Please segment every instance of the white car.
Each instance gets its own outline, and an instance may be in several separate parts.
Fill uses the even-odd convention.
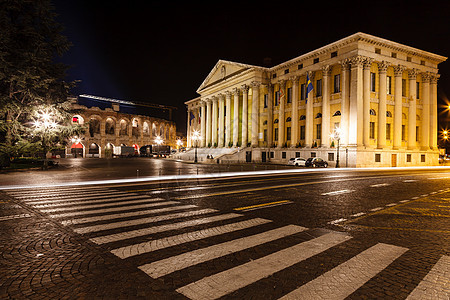
[[[296,158],[292,158],[288,161],[288,165],[301,166],[305,167],[305,161],[307,161],[303,158],[298,157]]]

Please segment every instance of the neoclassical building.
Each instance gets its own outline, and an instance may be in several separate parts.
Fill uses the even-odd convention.
[[[213,152],[217,149],[230,148],[222,157],[224,161],[268,161],[283,162],[292,157],[321,157],[333,165],[337,157],[337,131],[339,135],[340,165],[352,167],[438,165],[437,135],[437,100],[438,64],[445,61],[445,57],[363,33],[357,33],[340,40],[270,68],[219,60],[197,91],[200,96],[186,102],[188,113],[188,147],[194,147],[193,132],[197,131],[200,138],[195,145],[205,148],[199,153]],[[307,78],[311,81],[313,90],[307,94]]]
[[[66,149],[66,156],[89,157],[111,157],[114,153],[114,149],[121,146],[131,146],[135,148],[137,152],[147,146],[156,144],[155,140],[158,136],[163,144],[173,147],[176,146],[176,127],[175,122],[171,121],[174,107],[141,103],[87,95],[81,95],[76,98],[72,99],[72,107],[77,113],[73,115],[71,122],[86,126],[86,131],[84,135],[79,137],[73,137]]]

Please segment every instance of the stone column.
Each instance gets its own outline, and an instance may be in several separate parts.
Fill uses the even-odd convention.
[[[191,142],[191,121],[190,114],[191,116],[191,111],[188,107],[187,112],[187,147],[190,148],[192,143]],[[157,137],[159,134],[159,130],[157,133]]]
[[[366,148],[370,147],[370,78],[370,72],[373,60],[372,58],[367,58],[364,60],[363,71],[363,143]]]
[[[356,56],[351,59],[351,76],[350,91],[348,123],[349,123],[348,134],[348,141],[349,145],[354,146],[361,147],[363,143],[363,131],[360,129],[363,128],[363,67],[364,57],[360,56]]]
[[[340,142],[342,146],[348,145],[349,127],[349,97],[348,99],[349,91],[349,60],[347,59],[341,62],[341,76],[342,74],[341,83],[341,116],[340,120],[341,135]]]
[[[210,144],[212,147],[212,141],[211,137],[212,129],[212,100],[208,98],[206,100],[207,110],[207,114],[206,119],[207,117],[206,123],[207,121],[206,128],[206,147],[210,147]]]
[[[268,88],[268,105],[267,112],[268,110],[267,126],[267,143],[268,147],[272,147],[273,145],[273,98],[274,90],[273,85],[269,83]]]
[[[409,88],[409,95],[408,126],[408,149],[412,149],[416,148],[416,103],[417,105],[416,98],[416,79],[419,70],[415,69],[408,70]]]
[[[379,93],[378,120],[377,147],[381,149],[386,147],[386,109],[387,87],[387,78],[386,74],[389,63],[385,61],[381,61],[383,62],[378,63],[379,75]]]
[[[247,85],[242,85],[241,89],[242,89],[243,94],[242,123],[242,146],[246,148],[248,141],[248,96],[249,86]]]
[[[327,65],[322,67],[323,86],[322,97],[322,118],[321,147],[328,148],[330,145],[330,102],[329,104],[330,98],[330,82],[331,66]]]
[[[286,87],[286,81],[284,80],[280,80],[279,83],[279,93],[280,97],[279,106],[279,113],[278,117],[279,123],[278,128],[278,139],[277,148],[280,148],[284,147],[285,139],[285,101],[286,95],[285,97]]]
[[[313,112],[313,91],[312,91],[305,96],[307,96],[306,111],[305,132],[305,147],[312,147],[313,143],[313,117],[314,119]],[[311,71],[308,71],[308,75],[311,82],[313,82],[315,73]]]
[[[239,89],[234,87],[233,92],[233,109],[233,134],[232,132],[233,140],[233,144],[236,148],[238,146],[239,138]]]
[[[430,74],[427,72],[421,74],[423,87],[422,88],[423,94],[422,92],[423,97],[422,106],[422,114],[421,139],[420,143],[422,150],[430,150],[430,131],[431,119],[430,114],[431,116],[430,103]]]
[[[224,137],[225,123],[224,125],[225,109],[224,96],[223,94],[219,94],[218,96],[219,106],[219,111],[218,122],[219,120],[218,129],[218,147],[224,147]]]
[[[437,82],[440,76],[440,74],[431,73],[430,80],[430,136],[430,145],[433,149],[437,149],[438,122],[437,98]]]
[[[259,131],[259,90],[260,82],[252,82],[252,119],[251,117],[252,123],[252,132],[251,141],[252,147],[258,147],[258,143],[259,137],[258,135]]]
[[[292,105],[291,120],[292,124],[291,131],[292,132],[291,137],[291,147],[295,147],[298,143],[299,135],[298,124],[299,120],[298,111],[299,80],[299,76],[293,76],[292,78],[291,76],[292,86]]]
[[[393,139],[393,149],[401,149],[402,135],[401,137],[402,129],[402,78],[403,72],[406,68],[405,66],[399,65],[394,67],[395,84],[394,97],[394,115],[393,122],[394,120]]]
[[[212,130],[211,134],[212,138],[212,146],[217,145],[218,141],[217,138],[218,112],[218,101],[219,101],[218,97],[214,96],[212,99],[213,102],[212,107]]]
[[[206,103],[203,99],[203,101],[201,101],[201,139],[201,147],[205,147],[207,146],[206,141]]]
[[[231,121],[231,92],[227,91],[225,92],[226,102],[226,123],[225,142],[225,147],[228,147],[231,141],[231,126],[232,128]]]

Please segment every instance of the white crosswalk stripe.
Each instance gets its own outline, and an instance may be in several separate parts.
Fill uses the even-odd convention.
[[[191,299],[217,299],[261,281],[276,273],[282,276],[287,269],[297,264],[310,264],[309,258],[322,255],[329,249],[348,242],[353,238],[347,234],[329,231],[312,237],[307,233],[310,229],[295,225],[278,226],[270,220],[259,218],[252,218],[236,213],[222,213],[218,210],[161,198],[99,187],[78,187],[14,191],[7,191],[10,195],[57,220],[64,226],[73,226],[72,230],[87,237],[92,242],[98,245],[105,245],[111,253],[123,260],[130,260],[141,270],[152,278],[171,277],[188,272],[193,268],[199,269],[196,279],[174,287],[179,293]],[[352,253],[351,258],[296,288],[285,289],[280,299],[345,299],[385,269],[395,267],[394,261],[401,258],[408,249],[397,246],[380,243],[358,253]],[[406,299],[449,299],[450,256],[442,256]],[[252,250],[262,246],[271,254],[253,258],[242,263],[227,261],[229,265],[216,273],[212,272],[202,275],[202,264],[213,263],[227,260],[227,255],[241,253],[252,256]],[[170,253],[173,249],[175,254],[156,259],[157,255]],[[332,195],[351,191],[346,190],[326,193]],[[285,246],[284,239],[290,239],[289,246]],[[216,237],[222,242],[214,242]],[[354,217],[364,213],[355,213]]]
[[[445,299],[450,299],[450,256],[442,256],[432,269],[415,289],[408,297],[407,300],[422,300]]]
[[[280,299],[284,300],[293,299],[344,299],[385,268],[408,249],[391,245],[382,244],[380,243],[366,250],[344,263],[293,291]],[[358,276],[348,276],[349,273],[358,274]],[[328,288],[323,289],[324,285]]]

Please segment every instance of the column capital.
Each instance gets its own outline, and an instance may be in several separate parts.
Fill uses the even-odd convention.
[[[368,57],[364,57],[363,62],[363,66],[364,70],[370,70],[371,67],[374,60],[373,58]]]
[[[227,98],[231,98],[232,92],[228,91],[225,91],[224,93],[226,98],[229,99]]]
[[[402,77],[404,69],[405,70],[406,70],[406,66],[402,65],[398,64],[400,65],[393,66],[394,70],[394,76],[397,77]]]
[[[295,75],[297,76],[292,76],[288,79],[292,81],[293,85],[297,85],[298,87],[299,81],[299,76]]]
[[[252,88],[259,88],[259,87],[261,84],[261,82],[256,81],[252,81],[251,84]]]
[[[430,73],[430,83],[433,84],[437,84],[438,79],[440,78],[440,74],[434,73]]]
[[[348,58],[346,59],[345,59],[341,61],[338,62],[341,66],[342,71],[348,70],[350,66],[350,62]]]
[[[219,99],[219,96],[220,94],[216,96],[212,96],[211,99],[211,101],[217,103]]]
[[[286,84],[286,80],[284,79],[280,79],[278,82],[278,83],[280,87],[281,90],[282,86],[284,88]]]
[[[310,77],[308,78],[312,81],[314,79],[315,75],[315,71],[307,71],[306,74]]]
[[[378,67],[379,73],[386,73],[387,69],[390,65],[390,63],[386,61],[382,61],[378,63]]]
[[[418,73],[419,75],[419,70],[415,68],[411,69],[408,69],[408,78],[411,80],[416,80]]]
[[[332,67],[329,65],[324,65],[322,68],[322,75],[323,77],[330,76]]]
[[[424,83],[429,83],[431,78],[430,72],[422,72],[421,74],[423,84]]]
[[[364,62],[367,57],[361,56],[362,55],[358,55],[348,58],[349,62],[351,65],[351,67],[362,67],[364,64]]]
[[[239,88],[233,88],[232,91],[233,95],[238,96],[239,96],[240,90]]]
[[[248,93],[249,87],[247,84],[243,84],[241,87],[242,92],[244,93]]]

